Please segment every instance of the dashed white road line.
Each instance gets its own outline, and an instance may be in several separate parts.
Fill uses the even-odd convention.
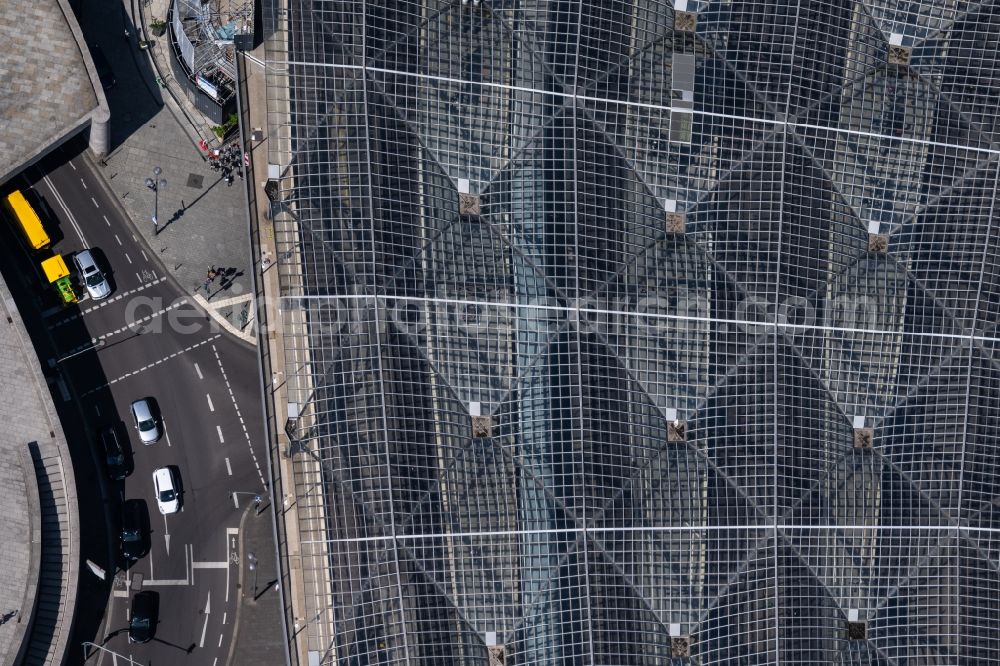
[[[117,234],[114,235],[116,241],[120,247],[122,244],[122,242]]]
[[[110,222],[107,217],[108,216],[102,215],[103,218],[106,223],[106,225],[110,227]]]
[[[144,260],[148,262],[148,258],[144,250],[140,249],[140,251]]]
[[[209,409],[212,412],[216,411],[215,410],[210,394],[206,394],[206,397]]]
[[[81,397],[86,397],[106,388],[111,385],[133,376],[141,373],[153,367],[204,345],[212,342],[216,339],[220,338],[222,334],[220,333],[200,342],[194,344],[187,347],[182,350],[169,355],[159,360],[132,371],[101,385],[91,389],[81,394]]]
[[[80,178],[81,185],[82,185],[85,190],[88,189],[89,189],[84,179],[82,178]]]
[[[131,264],[133,263],[130,257],[129,257],[128,253],[124,253],[127,260],[129,264]]]
[[[261,467],[254,451],[250,437],[227,375],[216,346],[213,344],[212,349],[217,361],[221,373],[226,385],[231,400],[242,428],[243,432],[245,438],[262,487],[266,486],[266,484]],[[221,427],[219,432],[221,440]],[[234,494],[234,502],[236,498]]]
[[[217,425],[217,432],[220,443],[225,443],[225,442],[221,428],[221,426]]]
[[[132,321],[124,326],[109,332],[102,334],[95,339],[98,341],[104,340],[127,330],[133,330],[134,327],[147,322],[187,303],[187,299],[182,299],[174,303],[167,307],[153,313],[143,318]]]
[[[77,170],[77,167],[73,164],[72,160],[69,160],[68,163],[71,168],[75,171]]]
[[[48,187],[57,203],[65,213],[70,223],[84,247],[89,247],[83,232],[69,208],[58,191],[55,187],[48,174],[44,174],[42,179]]]
[[[94,197],[90,197],[93,204],[94,204],[95,208],[100,208],[99,204],[98,203]]]
[[[198,376],[199,380],[203,380],[203,375],[197,362],[194,362],[194,367]]]
[[[161,416],[161,420],[163,428],[166,441],[168,447],[172,447],[171,440],[170,441],[169,431],[166,425],[166,419]]]
[[[50,330],[72,322],[78,319],[82,316],[122,299],[135,294],[155,285],[165,280],[164,276],[153,281],[136,288],[121,293],[109,298],[103,300],[96,305],[85,309],[74,315],[65,319],[60,320],[49,326]],[[62,310],[61,309],[53,312],[54,313]]]
[[[209,620],[210,610],[210,597],[211,593],[209,590],[204,613],[205,619],[201,636],[199,644],[199,647],[204,647],[205,640],[207,629],[207,625]]]
[[[227,472],[229,476],[232,476],[232,472],[230,460],[227,456],[225,460],[225,461]]]

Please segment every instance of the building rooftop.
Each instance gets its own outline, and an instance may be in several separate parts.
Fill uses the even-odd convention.
[[[999,456],[1000,228],[995,221],[1000,155],[1000,7],[968,3],[524,0],[372,2],[267,2],[269,143],[285,354],[295,506],[287,525],[302,543],[289,568],[305,581],[293,639],[322,664],[889,664],[1000,663]]]
[[[0,5],[0,41],[3,45],[3,56],[0,60],[0,184],[82,125],[101,108],[107,109],[106,101],[97,79],[89,54],[80,49],[85,46],[81,32],[65,0],[4,0]]]

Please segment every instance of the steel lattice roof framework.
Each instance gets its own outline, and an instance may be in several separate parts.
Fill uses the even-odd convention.
[[[295,465],[308,619],[302,636],[325,664],[807,664],[1000,664],[1000,536],[993,520],[1000,495],[996,450],[1000,403],[1000,261],[994,212],[1000,150],[1000,9],[988,3],[603,1],[267,1],[270,160],[281,172],[275,209],[289,395],[300,407]]]

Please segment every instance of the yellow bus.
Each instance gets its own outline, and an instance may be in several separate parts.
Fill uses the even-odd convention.
[[[31,247],[36,250],[47,248],[50,244],[50,240],[37,214],[20,191],[16,190],[6,197],[6,202],[19,224],[26,239]]]

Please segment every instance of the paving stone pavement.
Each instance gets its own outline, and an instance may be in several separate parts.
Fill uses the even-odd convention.
[[[276,666],[285,663],[281,626],[282,620],[279,591],[274,587],[278,579],[270,507],[264,504],[259,510],[250,509],[243,523],[241,564],[242,572],[241,604],[232,650],[226,666]],[[247,554],[253,552],[257,559],[257,591],[255,600],[253,574],[247,567]]]
[[[104,50],[113,55],[118,85],[107,93],[112,115],[112,151],[99,167],[105,181],[146,241],[183,288],[238,330],[242,308],[228,303],[236,298],[248,299],[252,291],[249,239],[243,191],[238,179],[229,187],[218,172],[211,171],[196,143],[209,124],[191,105],[179,84],[169,76],[165,80],[175,95],[157,85],[147,52],[139,50],[135,31],[128,40],[122,40],[120,23],[106,20],[104,12],[88,11],[81,20],[88,40],[102,42]],[[144,182],[153,176],[154,166],[163,170],[158,178],[168,182],[158,193],[157,213],[159,234],[152,224],[155,194]],[[203,288],[208,268],[229,269],[226,282],[216,281],[207,294]],[[122,14],[124,20],[132,22],[131,2],[120,10],[118,0],[98,0],[102,4]],[[164,38],[153,47],[159,61],[172,56]],[[134,19],[140,26],[158,12],[152,7],[151,15]],[[244,339],[251,341],[252,326],[246,327]],[[225,305],[212,308],[219,301]]]
[[[0,386],[5,390],[0,405],[0,503],[0,561],[3,571],[0,587],[0,663],[11,663],[19,648],[32,611],[33,594],[26,595],[27,587],[37,585],[38,565],[31,556],[32,522],[36,521],[34,529],[39,531],[38,517],[31,514],[38,511],[38,488],[30,474],[34,474],[28,449],[28,442],[37,442],[43,452],[66,446],[37,357],[1,276],[0,278]]]
[[[44,149],[98,108],[99,100],[89,77],[85,60],[64,13],[69,7],[54,0],[3,0],[0,4],[0,41],[3,45],[3,56],[0,60],[0,144],[0,182],[11,171]]]

